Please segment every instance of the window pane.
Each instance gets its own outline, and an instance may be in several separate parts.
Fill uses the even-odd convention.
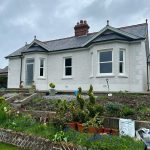
[[[100,73],[112,73],[112,63],[100,63]]]
[[[40,76],[41,76],[45,75],[42,73],[44,73],[44,69],[42,68],[40,68]]]
[[[123,73],[123,62],[120,62],[119,65],[119,73]]]
[[[68,68],[66,68],[65,71],[65,75],[68,76],[72,75],[72,68],[70,67]]]
[[[40,67],[44,67],[44,59],[40,59]]]
[[[66,58],[65,61],[65,66],[72,66],[72,59],[70,58]]]
[[[119,56],[119,60],[122,61],[123,61],[123,51],[120,51]]]
[[[107,51],[105,52],[100,52],[100,62],[112,61],[112,51]]]

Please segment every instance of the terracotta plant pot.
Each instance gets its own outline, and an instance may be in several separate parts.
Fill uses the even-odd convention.
[[[84,127],[83,124],[79,123],[77,123],[77,127],[79,132],[83,132],[84,131]]]
[[[67,126],[71,128],[76,130],[77,128],[77,123],[75,122],[70,122],[65,124],[67,125]]]
[[[110,132],[111,135],[119,135],[119,131],[115,129],[111,129]]]
[[[98,133],[99,133],[103,134],[104,132],[104,128],[102,127],[103,128],[99,128]]]
[[[91,126],[91,127],[88,128],[88,132],[91,133],[99,133],[100,128],[96,128]]]
[[[109,134],[110,134],[111,129],[109,128],[104,128],[104,133]]]

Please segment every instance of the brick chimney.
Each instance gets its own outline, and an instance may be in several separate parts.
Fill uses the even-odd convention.
[[[75,36],[81,36],[89,34],[88,33],[88,29],[90,28],[89,25],[88,25],[86,20],[82,21],[84,20],[80,20],[80,24],[78,21],[74,28],[75,32]]]

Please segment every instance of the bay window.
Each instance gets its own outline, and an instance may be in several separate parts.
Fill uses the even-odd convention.
[[[112,63],[113,65],[112,58],[112,50],[108,50],[106,51],[100,51],[99,54],[99,73],[102,74],[111,74],[112,72]]]

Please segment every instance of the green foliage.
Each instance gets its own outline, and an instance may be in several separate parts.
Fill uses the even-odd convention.
[[[97,114],[102,115],[104,111],[104,110],[103,106],[102,106],[98,104],[97,105],[95,104],[96,105],[87,104],[87,108],[89,113],[89,117],[93,117]]]
[[[62,131],[57,132],[54,136],[53,141],[58,142],[62,142],[63,141],[67,142],[67,137],[66,137],[64,132]]]
[[[36,124],[36,120],[34,119],[29,115],[24,115],[26,114],[22,115],[20,114],[11,118],[5,123],[5,127],[18,131],[20,131],[28,129],[30,127],[35,125]]]
[[[54,83],[50,83],[49,85],[53,90],[55,88],[55,84]]]
[[[90,87],[87,94],[88,94],[89,98],[91,104],[95,104],[95,99],[93,91],[93,86],[91,84]]]
[[[78,114],[78,121],[81,123],[85,123],[89,118],[88,117],[88,113],[84,110],[80,110],[79,108],[78,112],[77,116]]]
[[[0,143],[0,150],[21,150],[21,149],[12,145],[4,143]]]
[[[0,97],[0,122],[2,123],[8,119],[10,114],[10,107],[8,103],[7,103],[3,97]]]
[[[67,137],[69,143],[70,142],[71,142],[77,145],[81,145],[82,147],[86,147],[86,149],[99,150],[142,150],[144,148],[144,144],[140,141],[136,141],[132,138],[128,137],[123,137],[107,135],[93,135],[85,133],[80,133],[73,130],[67,130],[69,131],[65,132],[65,137]]]
[[[1,104],[5,102],[5,98],[4,97],[0,97],[0,104]]]
[[[123,106],[119,103],[113,102],[115,103],[110,102],[108,103],[107,103],[105,107],[107,112],[109,113],[107,114],[118,116],[120,116],[121,112]]]
[[[103,125],[103,123],[104,119],[100,117],[99,118],[99,114],[96,114],[95,116],[85,123],[85,126],[91,126],[97,128],[104,126]]]
[[[82,88],[80,87],[78,88],[77,101],[80,107],[80,109],[83,109],[84,107],[85,101],[82,97]]]
[[[136,112],[135,111],[134,109],[127,106],[124,106],[122,109],[122,115],[126,117],[127,116],[132,115]]]

